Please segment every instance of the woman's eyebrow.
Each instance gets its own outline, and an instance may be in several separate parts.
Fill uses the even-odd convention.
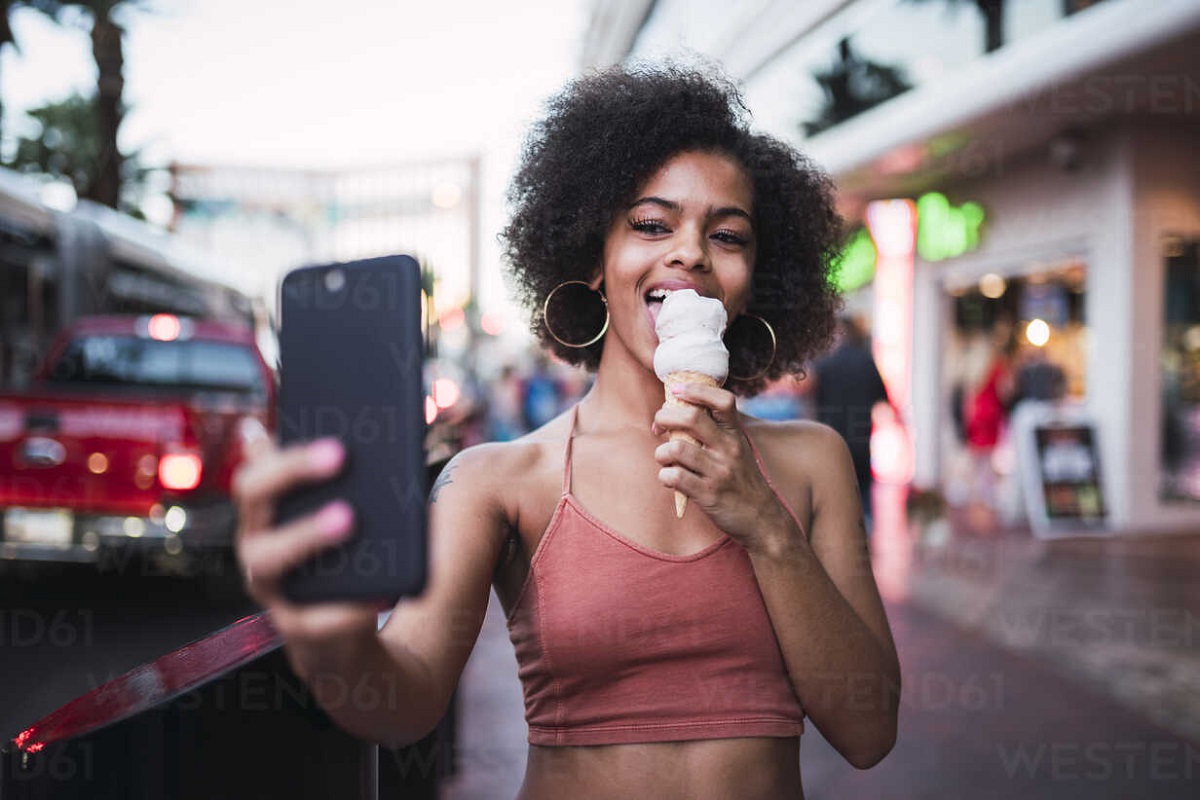
[[[710,212],[709,217],[716,217],[735,216],[743,218],[753,225],[753,218],[750,213],[737,206],[728,206],[719,208]]]
[[[670,200],[655,196],[648,196],[637,199],[629,205],[629,210],[643,204],[650,204],[655,205],[676,213],[680,212],[682,208],[680,204]]]
[[[677,202],[656,196],[648,196],[637,199],[628,207],[632,209],[643,204],[649,204],[661,207],[671,212],[678,213],[682,212],[682,206]],[[753,225],[753,218],[750,213],[738,206],[724,206],[710,211],[708,217],[718,217],[733,216],[742,217]]]

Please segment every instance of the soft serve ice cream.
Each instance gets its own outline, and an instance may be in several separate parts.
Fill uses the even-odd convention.
[[[673,373],[693,372],[708,376],[720,386],[728,375],[728,352],[722,340],[727,321],[726,311],[720,300],[701,296],[693,289],[669,292],[663,301],[655,322],[659,343],[654,356],[654,365],[657,376],[666,384]]]
[[[728,352],[722,339],[727,322],[726,310],[720,300],[700,296],[694,289],[667,292],[654,323],[659,340],[654,359],[655,372],[664,385],[667,405],[691,405],[673,395],[670,388],[672,384],[695,383],[718,387],[723,384],[728,374]],[[676,517],[682,517],[687,503],[687,496],[675,491]],[[676,431],[670,438],[697,443],[690,435]]]

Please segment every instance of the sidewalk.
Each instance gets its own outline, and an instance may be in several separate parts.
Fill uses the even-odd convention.
[[[846,764],[810,723],[802,740],[801,761],[807,797],[914,800],[918,798],[1200,798],[1200,693],[1196,687],[1200,641],[1200,536],[1042,542],[1021,531],[974,533],[957,519],[910,525],[898,503],[889,508],[877,507],[873,544],[877,574],[901,658],[904,680],[899,741],[890,756],[872,770],[858,771]],[[442,789],[442,800],[512,800],[521,784],[527,744],[520,685],[499,602],[493,597],[481,636],[466,668],[461,689],[460,773]]]
[[[1200,743],[1200,534],[1133,534],[1042,540],[1023,529],[1002,529],[983,521],[975,527],[958,514],[924,523],[907,519],[904,527],[879,532],[882,541],[875,541],[876,571],[882,591],[892,590],[891,600],[910,602],[999,646],[1026,654],[1071,680],[1080,681],[1119,704],[1182,737]]]

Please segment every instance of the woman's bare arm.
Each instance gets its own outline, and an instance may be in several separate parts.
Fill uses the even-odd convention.
[[[783,434],[790,439],[785,450],[795,454],[781,478],[796,486],[802,474],[811,476],[813,512],[810,536],[806,541],[786,514],[764,515],[764,546],[748,550],[794,687],[807,715],[832,745],[854,766],[867,769],[889,753],[896,737],[900,683],[899,661],[884,609],[873,577],[853,465],[846,445],[837,433],[823,426],[809,425]]]
[[[480,631],[489,601],[492,579],[509,526],[507,511],[502,501],[503,477],[513,477],[503,465],[513,459],[504,451],[513,445],[489,444],[467,449],[448,462],[430,494],[429,509],[431,572],[426,590],[420,597],[400,602],[379,634],[384,648],[398,658],[411,653],[426,667],[429,683],[427,688],[436,712],[427,722],[430,731],[446,711]]]
[[[699,445],[677,439],[656,448],[660,482],[694,499],[720,528],[736,538],[747,550],[794,689],[813,723],[851,764],[866,769],[889,753],[896,736],[900,673],[894,645],[872,573],[856,479],[848,447],[840,435],[826,426],[807,422],[771,427],[772,472],[784,490],[811,486],[812,518],[808,539],[772,493],[749,448],[733,395],[726,390],[692,384],[671,387],[689,406],[666,405],[655,414],[654,429],[660,432],[686,431]]]
[[[285,652],[292,667],[311,689],[319,703],[341,727],[358,736],[397,747],[425,737],[442,718],[482,624],[489,597],[491,578],[507,525],[495,488],[496,444],[461,452],[444,470],[429,500],[429,579],[421,596],[401,599],[381,631],[377,625],[378,610],[361,603],[327,603],[303,606],[288,604],[278,590],[279,577],[318,550],[336,544],[343,536],[324,533],[315,516],[276,530],[268,528],[272,499],[289,485],[331,475],[327,468],[309,467],[305,452],[298,446],[279,451],[265,441],[238,480],[242,528],[239,532],[239,552],[252,596],[269,611],[284,640]]]

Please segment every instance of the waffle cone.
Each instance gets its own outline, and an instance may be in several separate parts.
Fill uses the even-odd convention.
[[[665,398],[667,406],[694,406],[673,394],[670,387],[677,384],[699,384],[718,388],[721,384],[713,377],[703,373],[691,371],[679,371],[668,374],[664,385]],[[682,518],[688,501],[687,495],[675,490],[674,497],[677,518]],[[672,432],[669,437],[670,441],[682,440],[694,444],[698,444],[694,437],[682,432]]]

